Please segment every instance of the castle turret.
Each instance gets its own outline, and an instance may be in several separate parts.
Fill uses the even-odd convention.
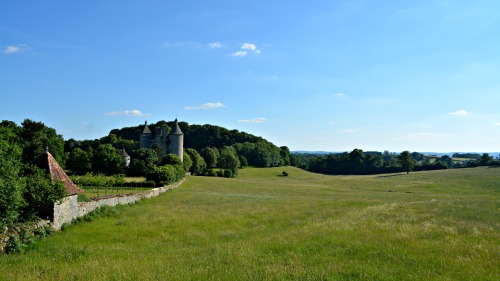
[[[145,121],[145,126],[143,130],[143,133],[141,133],[140,138],[140,148],[150,148],[151,132],[151,131],[147,125],[147,121]]]
[[[178,124],[178,120],[176,119],[175,118],[175,122],[171,132],[169,136],[170,141],[170,145],[169,152],[176,155],[181,159],[179,160],[183,161],[183,136],[184,136]]]

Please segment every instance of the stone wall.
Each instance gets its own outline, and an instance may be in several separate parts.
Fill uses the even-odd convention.
[[[66,197],[54,204],[54,219],[52,225],[55,230],[60,230],[62,225],[70,222],[77,217],[81,217],[94,210],[97,208],[104,206],[115,206],[119,204],[130,204],[138,201],[144,198],[149,198],[157,196],[164,192],[178,187],[184,182],[184,178],[181,181],[172,185],[165,186],[138,193],[127,195],[117,195],[113,197],[103,199],[93,200],[89,202],[77,202],[77,195],[74,195]]]

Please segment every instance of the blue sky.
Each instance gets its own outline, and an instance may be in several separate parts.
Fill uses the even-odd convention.
[[[338,1],[123,1],[41,1],[5,0],[0,3],[0,118],[19,123],[26,118],[43,122],[68,139],[94,139],[107,135],[111,129],[177,118],[190,124],[213,124],[262,136],[279,146],[286,145],[292,150],[349,151],[353,149],[403,151],[500,151],[500,1],[475,1],[378,1],[360,0]]]

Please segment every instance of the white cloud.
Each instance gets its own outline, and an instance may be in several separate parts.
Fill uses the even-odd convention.
[[[353,129],[347,129],[345,130],[337,131],[337,133],[353,133],[356,131]]]
[[[243,46],[242,44],[241,49],[245,50],[249,50],[256,51],[257,49],[256,45],[252,43],[243,43]]]
[[[231,56],[239,57],[243,57],[247,55],[249,53],[245,51],[236,51],[238,52],[231,53]]]
[[[454,112],[449,112],[448,115],[463,116],[469,115],[468,114],[468,112],[466,110],[462,109]]]
[[[347,96],[343,93],[338,93],[334,96],[340,97],[344,97]]]
[[[210,43],[208,44],[209,48],[222,48],[222,44],[219,42],[212,42],[214,43]]]
[[[10,45],[5,48],[2,52],[5,54],[9,55],[10,54],[19,53],[25,51],[29,49],[29,46],[25,44],[19,44],[15,46]]]
[[[231,53],[231,56],[239,57],[243,57],[248,55],[249,53],[253,53],[258,55],[261,54],[261,50],[257,48],[257,47],[255,44],[251,43],[243,43],[241,47],[240,46],[240,50],[233,53]]]
[[[111,116],[128,116],[139,117],[150,116],[153,114],[148,114],[144,113],[139,110],[133,109],[135,110],[129,110],[117,112],[118,111],[114,111],[106,113],[106,115]]]
[[[265,118],[252,118],[254,119],[238,120],[238,122],[247,123],[266,123],[267,121],[267,119]]]
[[[201,110],[206,109],[219,108],[223,108],[224,106],[223,104],[219,102],[214,102],[216,103],[206,103],[199,106],[188,106],[184,107],[184,109],[189,110]]]
[[[495,126],[500,126],[500,122],[498,122],[493,125]]]

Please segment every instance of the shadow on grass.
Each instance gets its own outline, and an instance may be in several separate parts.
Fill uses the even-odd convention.
[[[398,176],[402,176],[407,174],[391,174],[389,175],[381,175],[376,177],[378,178],[393,177]]]

